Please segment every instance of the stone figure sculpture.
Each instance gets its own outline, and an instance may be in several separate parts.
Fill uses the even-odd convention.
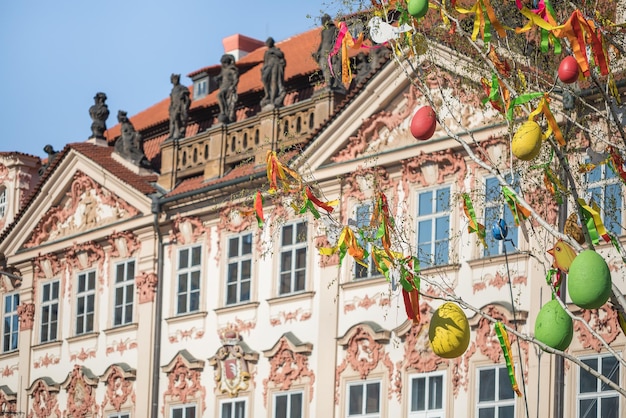
[[[284,83],[284,71],[286,64],[283,52],[275,46],[275,42],[273,38],[269,37],[266,41],[267,50],[264,55],[264,63],[261,69],[262,80],[265,94],[261,102],[262,108],[267,107],[281,107],[286,94]]]
[[[235,122],[235,107],[237,102],[238,96],[237,90],[239,78],[239,72],[235,64],[235,59],[233,55],[229,54],[224,54],[221,58],[221,72],[217,77],[217,81],[220,87],[218,95],[220,113],[218,117],[218,120],[223,123]]]
[[[108,119],[109,113],[108,107],[105,103],[107,97],[105,93],[99,92],[95,95],[94,100],[95,104],[89,108],[89,114],[93,121],[91,126],[92,134],[93,138],[101,139],[105,139],[104,134],[106,130],[106,120]]]
[[[186,137],[185,135],[188,117],[188,112],[191,102],[189,89],[187,87],[180,84],[180,74],[172,74],[170,80],[173,86],[170,95],[169,116],[170,120],[169,131],[169,138],[177,139]]]
[[[42,176],[57,156],[59,151],[55,151],[52,145],[51,144],[47,144],[43,149],[43,151],[47,153],[48,157],[46,163],[41,166],[38,171],[39,175]]]
[[[145,168],[150,168],[150,163],[145,156],[142,137],[135,129],[133,125],[127,116],[127,112],[119,109],[117,119],[121,126],[121,135],[115,143],[115,152],[125,159],[129,161],[133,164]]]
[[[326,84],[326,88],[339,93],[345,94],[346,90],[341,80],[342,76],[341,50],[330,59],[332,67],[332,72],[328,62],[328,58],[334,47],[339,31],[332,19],[328,14],[324,14],[321,19],[322,27],[320,44],[317,50],[312,56],[318,63],[323,75]]]

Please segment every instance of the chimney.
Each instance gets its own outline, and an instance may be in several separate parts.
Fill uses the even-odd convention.
[[[222,43],[223,43],[225,54],[230,54],[234,56],[236,61],[242,58],[249,53],[261,47],[265,46],[265,42],[239,34],[234,34],[223,39]]]

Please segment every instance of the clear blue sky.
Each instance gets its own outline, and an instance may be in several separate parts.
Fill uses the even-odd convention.
[[[0,76],[4,84],[0,98],[0,151],[19,151],[39,156],[46,156],[42,148],[49,143],[58,151],[67,143],[85,141],[91,134],[88,110],[96,93],[103,90],[108,96],[107,104],[111,114],[107,122],[108,127],[115,125],[117,110],[122,109],[133,115],[168,96],[171,88],[170,73],[181,73],[184,85],[192,84],[185,75],[199,68],[218,63],[223,51],[222,38],[237,33],[263,40],[271,35],[278,41],[318,25],[322,9],[333,16],[339,11],[338,1],[326,0],[174,0],[7,0],[0,2]]]

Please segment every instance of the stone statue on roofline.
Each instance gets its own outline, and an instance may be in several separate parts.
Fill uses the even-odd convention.
[[[264,55],[264,62],[261,71],[265,94],[261,102],[261,108],[266,109],[282,107],[286,92],[284,84],[284,71],[286,64],[283,52],[275,46],[275,40],[270,36],[266,41],[267,50]]]
[[[316,52],[312,56],[318,63],[324,78],[326,89],[343,94],[347,93],[346,89],[341,80],[342,76],[341,51],[331,57],[330,62],[332,69],[329,65],[329,56],[333,50],[339,31],[339,30],[328,14],[324,14],[321,19],[322,27],[320,44]]]
[[[117,118],[121,126],[121,135],[117,140],[115,144],[115,152],[126,160],[139,167],[150,169],[151,166],[144,153],[143,140],[139,132],[136,131],[133,125],[127,116],[127,112],[119,109]]]
[[[107,99],[106,94],[102,92],[98,92],[94,98],[94,104],[89,109],[89,114],[93,121],[91,126],[92,134],[91,138],[101,139],[105,139],[104,134],[106,130],[106,120],[108,119],[109,113],[108,106],[104,103]]]
[[[41,177],[44,174],[47,169],[52,163],[57,156],[58,156],[59,152],[54,150],[53,146],[50,144],[48,144],[42,149],[48,154],[47,161],[39,168],[38,173]]]
[[[222,68],[220,73],[217,77],[217,82],[220,86],[218,96],[220,112],[218,118],[219,122],[226,123],[230,123],[236,121],[235,112],[235,108],[238,98],[237,90],[239,78],[239,71],[235,64],[235,59],[233,55],[229,54],[224,54],[220,60]]]
[[[186,131],[188,117],[188,113],[191,102],[189,89],[187,87],[180,84],[180,74],[171,74],[170,80],[173,86],[170,95],[169,116],[170,120],[169,131],[169,138],[174,139],[184,138]]]

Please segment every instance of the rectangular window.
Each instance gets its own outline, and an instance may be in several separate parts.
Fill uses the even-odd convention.
[[[514,392],[511,385],[506,366],[497,366],[478,370],[478,402],[477,406],[478,410],[477,418],[515,418],[515,401]]]
[[[307,247],[307,222],[299,222],[294,224],[286,225],[282,227],[280,266],[280,275],[279,294],[284,295],[305,291]]]
[[[225,400],[221,402],[221,407],[220,418],[246,418],[246,401],[242,399],[243,400],[232,399],[234,400]]]
[[[297,392],[283,393],[279,393],[274,396],[274,411],[273,418],[303,418],[303,392],[299,391]]]
[[[4,296],[3,330],[3,352],[8,352],[17,350],[18,346],[19,324],[18,306],[20,301],[18,293],[12,293]]]
[[[7,203],[7,192],[6,188],[2,188],[4,189],[0,189],[0,219],[2,218],[6,215]]]
[[[434,265],[443,265],[448,264],[449,260],[450,210],[450,187],[446,187],[438,189],[418,193],[417,224],[417,242],[418,258],[422,267],[430,267]]]
[[[410,407],[409,418],[445,418],[445,373],[437,372],[433,373],[420,374],[410,378],[410,396],[409,403]]]
[[[43,343],[56,340],[58,331],[59,296],[59,280],[55,280],[42,285],[41,319],[40,342]]]
[[[93,332],[94,328],[95,302],[96,270],[91,271],[78,274],[77,298],[76,335],[80,335],[86,333]]]
[[[189,404],[187,405],[176,406],[171,408],[171,418],[196,418],[196,404]]]
[[[206,96],[208,92],[208,80],[207,78],[203,78],[194,82],[194,94],[193,92],[194,99],[198,99]]]
[[[486,230],[486,240],[487,246],[484,250],[485,257],[503,254],[505,248],[508,254],[515,251],[518,244],[518,228],[515,224],[514,217],[508,205],[504,200],[501,187],[497,177],[486,178],[485,185],[485,218],[484,223]],[[501,219],[503,219],[508,227],[507,240],[498,240],[493,237],[492,231],[493,225]],[[507,175],[505,180],[510,183],[511,176]],[[514,184],[512,189],[519,190],[519,187]]]
[[[113,326],[119,326],[129,324],[133,322],[134,283],[135,271],[135,260],[129,260],[116,264],[115,268],[114,303],[114,311]]]
[[[130,418],[130,413],[126,412],[119,412],[121,413],[116,413],[108,415],[107,418]]]
[[[363,259],[367,266],[362,265],[358,263],[354,262],[354,271],[355,279],[363,279],[372,278],[380,275],[372,259],[372,253],[373,245],[381,246],[382,244],[381,240],[376,238],[377,231],[371,227],[372,205],[370,204],[362,204],[357,206],[355,210],[356,226],[360,232],[365,238],[365,242],[358,232],[356,235],[359,243],[370,255],[367,259]]]
[[[619,177],[608,164],[603,164],[596,167],[587,174],[588,198],[592,199],[601,209],[604,224],[608,232],[616,236],[620,236],[622,231],[621,227],[622,207],[623,207],[621,185]]]
[[[578,418],[616,418],[624,416],[620,412],[620,396],[617,392],[585,370],[579,368],[579,378],[577,394]],[[620,369],[618,360],[609,354],[605,356],[597,356],[581,359],[583,363],[607,377],[613,382],[620,386]]]
[[[230,238],[228,248],[228,264],[226,290],[226,305],[231,305],[250,301],[251,293],[252,248],[252,233],[246,234]]]
[[[200,292],[201,270],[201,246],[189,247],[191,248],[180,249],[178,255],[178,266],[177,309],[176,313],[179,315],[199,311],[200,307]]]
[[[348,384],[347,415],[350,417],[357,417],[380,418],[381,408],[381,393],[380,382],[364,381],[366,382],[356,382]]]

